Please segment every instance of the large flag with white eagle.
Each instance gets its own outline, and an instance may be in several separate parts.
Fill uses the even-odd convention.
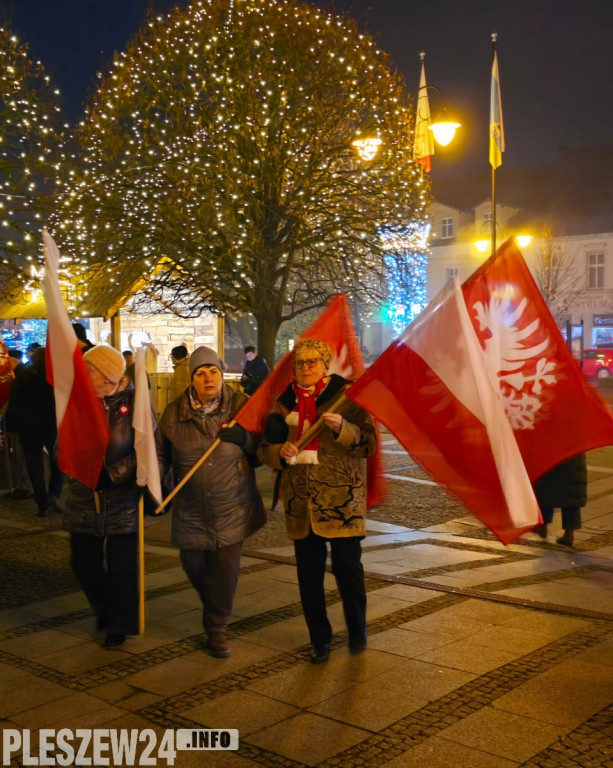
[[[347,300],[343,293],[338,293],[318,318],[301,334],[300,338],[313,338],[327,343],[332,353],[332,357],[329,372],[338,374],[351,381],[357,380],[365,371]],[[235,421],[249,431],[261,433],[274,403],[293,379],[294,375],[291,352],[286,354],[275,367],[271,374],[257,390],[235,417]],[[381,469],[381,461],[380,452],[368,460],[368,505],[372,506],[384,498],[385,492]]]
[[[348,397],[367,409],[393,432],[404,447],[437,481],[455,495],[504,543],[509,543],[541,521],[538,506],[512,430],[496,391],[488,377],[481,348],[466,309],[458,279],[448,284],[408,328],[346,393]]]
[[[534,481],[552,467],[577,453],[613,443],[613,420],[610,409],[595,390],[588,384],[564,340],[514,240],[509,238],[462,286],[464,299],[482,348],[489,378],[498,391],[517,441],[530,478]]]
[[[540,517],[530,483],[554,466],[577,453],[613,443],[613,417],[607,405],[586,382],[563,339],[514,241],[510,239],[460,287],[447,286],[346,394],[387,425],[412,456],[507,545],[540,522]]]
[[[54,389],[58,435],[58,465],[63,472],[80,481],[90,488],[95,489],[104,460],[109,433],[106,417],[92,386],[81,351],[77,345],[77,339],[64,305],[59,283],[59,250],[50,234],[43,229],[43,241],[45,260],[45,274],[42,282],[48,317],[46,360],[47,379]]]

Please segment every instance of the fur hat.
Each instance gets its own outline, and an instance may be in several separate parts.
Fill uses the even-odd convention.
[[[83,359],[89,364],[99,371],[108,381],[117,385],[125,371],[125,359],[120,351],[108,345],[95,345],[83,355]]]
[[[217,367],[223,373],[225,366],[215,351],[207,346],[200,346],[193,351],[189,359],[189,366],[190,378],[193,377],[194,372],[199,368],[205,365],[212,365]]]

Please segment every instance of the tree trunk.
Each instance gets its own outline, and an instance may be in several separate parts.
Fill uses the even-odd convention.
[[[275,355],[275,343],[280,324],[275,313],[263,311],[261,314],[257,314],[256,317],[258,324],[258,354],[265,358],[271,370],[276,362]]]

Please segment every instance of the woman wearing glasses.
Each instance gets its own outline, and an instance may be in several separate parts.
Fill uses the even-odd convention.
[[[132,422],[135,389],[131,381],[125,374],[125,360],[121,352],[108,345],[92,346],[83,356],[95,393],[107,418],[110,436],[95,492],[69,476],[63,527],[71,533],[71,566],[98,618],[98,628],[107,632],[104,644],[108,649],[121,646],[129,635],[138,634],[138,496],[136,482],[136,460]],[[84,418],[83,429],[88,428]]]
[[[332,630],[326,613],[324,580],[328,540],[331,546],[332,568],[341,596],[348,632],[350,652],[359,654],[366,646],[366,593],[361,555],[361,540],[365,535],[366,496],[364,459],[376,451],[377,435],[372,416],[347,399],[338,413],[328,411],[349,383],[341,377],[328,372],[331,356],[328,346],[319,340],[303,339],[294,348],[294,379],[277,401],[267,423],[264,438],[258,452],[260,459],[274,469],[282,470],[281,487],[288,536],[294,543],[301,600],[312,645],[310,660],[314,663],[324,662],[329,658]],[[320,417],[323,421],[323,430],[299,450],[296,443]]]

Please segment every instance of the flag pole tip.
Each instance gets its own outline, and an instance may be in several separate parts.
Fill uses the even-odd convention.
[[[426,60],[425,59],[426,54],[424,50],[421,50],[419,54],[421,62],[422,61]]]
[[[498,33],[494,32],[492,33],[491,34],[491,39],[493,43],[496,43],[497,41]]]

